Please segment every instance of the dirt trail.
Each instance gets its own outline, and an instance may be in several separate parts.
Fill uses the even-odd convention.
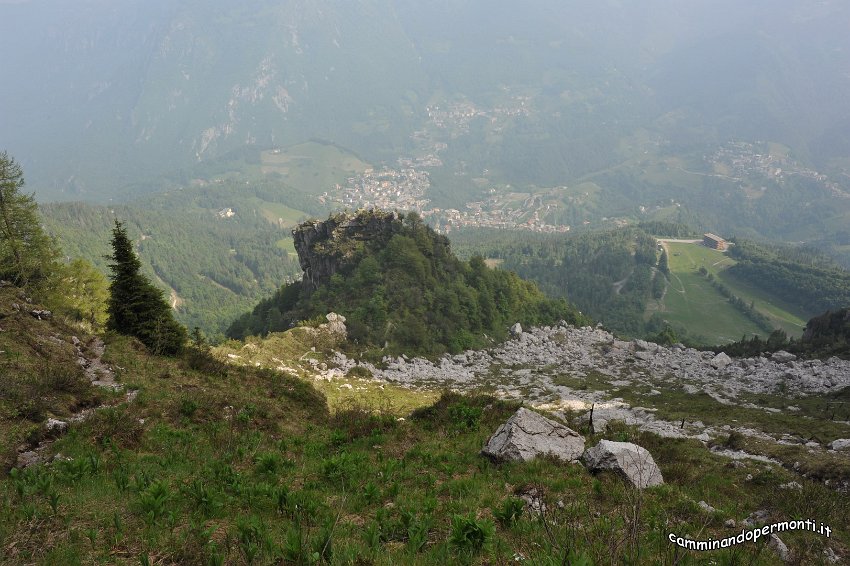
[[[16,464],[16,468],[24,468],[46,462],[53,443],[67,431],[69,424],[82,422],[88,419],[97,411],[106,407],[115,405],[117,401],[111,401],[97,407],[85,409],[74,413],[65,420],[50,418],[44,425],[49,437],[42,440],[36,446],[26,445],[20,447]],[[101,360],[106,348],[104,342],[98,337],[93,337],[85,347],[77,337],[73,336],[71,341],[77,352],[77,363],[82,367],[87,378],[96,386],[114,391],[122,391],[124,386],[116,382],[113,369]],[[132,402],[138,391],[132,390],[127,392],[124,398],[124,402]],[[87,357],[86,351],[91,352]]]

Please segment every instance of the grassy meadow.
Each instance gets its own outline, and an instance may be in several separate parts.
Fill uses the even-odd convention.
[[[735,260],[724,253],[697,244],[680,242],[670,242],[665,244],[668,254],[670,275],[664,299],[660,302],[652,301],[650,312],[658,312],[670,322],[688,328],[699,328],[699,339],[707,343],[717,344],[739,340],[743,334],[764,336],[768,333],[737,309],[698,271],[704,268],[733,293],[748,303],[752,302],[756,310],[766,316],[774,327],[784,329],[789,336],[799,336],[805,324],[804,318],[791,307],[727,273],[727,269],[735,264]]]
[[[327,380],[309,369],[306,357],[333,370],[329,345],[303,329],[270,336],[271,344],[231,343],[218,352],[229,364],[194,346],[177,359],[152,356],[134,339],[108,334],[102,360],[133,399],[92,387],[77,370],[73,336],[78,337],[87,358],[92,337],[60,320],[36,320],[28,312],[7,307],[15,298],[0,292],[0,420],[4,464],[0,482],[0,564],[300,564],[379,565],[402,564],[776,564],[777,556],[764,540],[706,553],[688,552],[668,543],[669,532],[702,540],[740,534],[743,520],[759,509],[767,514],[768,522],[810,517],[834,528],[832,539],[802,530],[781,535],[800,564],[824,563],[826,547],[844,557],[850,550],[850,496],[773,463],[720,458],[695,439],[665,439],[613,421],[602,434],[592,434],[572,412],[553,416],[584,435],[588,448],[602,439],[635,442],[650,451],[662,472],[666,484],[639,492],[614,474],[591,475],[580,465],[542,457],[527,463],[496,464],[478,454],[488,437],[518,408],[520,402],[447,392],[411,390],[380,382],[356,370]],[[734,414],[720,415],[713,400],[700,397],[695,404],[670,390],[659,407],[665,418],[733,418]],[[12,468],[19,445],[41,445],[47,463],[23,469]],[[91,416],[71,424],[65,435],[48,434],[44,425],[48,417],[67,419],[87,408]],[[722,447],[755,449],[754,440],[733,433],[711,440]],[[753,410],[737,416],[755,424],[774,414]],[[772,449],[792,451],[808,467],[804,446],[776,446]],[[836,425],[821,424],[820,435],[836,435]],[[802,406],[806,414],[818,412],[817,403]],[[799,434],[818,433],[801,424]],[[847,475],[836,461],[832,472]]]
[[[371,167],[353,154],[333,145],[316,142],[308,142],[276,150],[269,150],[261,152],[261,172],[266,175],[278,176],[285,183],[305,193],[319,195],[332,189],[335,184],[344,182],[346,178],[361,172]]]

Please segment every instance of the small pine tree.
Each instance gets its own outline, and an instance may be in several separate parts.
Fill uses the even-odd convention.
[[[107,328],[122,334],[138,337],[154,354],[175,355],[182,351],[187,338],[186,330],[173,317],[172,312],[161,291],[152,285],[140,272],[141,264],[133,249],[130,241],[122,224],[116,220],[111,243],[113,249],[112,262],[109,266],[112,271],[108,307],[108,315]]]
[[[662,250],[658,265],[659,270],[666,275],[669,275],[669,270],[668,259],[666,251]]]
[[[53,241],[43,232],[38,216],[37,207],[33,195],[22,194],[21,190],[25,184],[21,167],[5,151],[0,154],[0,279],[6,279],[21,287],[29,287],[40,299],[42,293],[49,285],[49,280],[53,274],[58,251]]]

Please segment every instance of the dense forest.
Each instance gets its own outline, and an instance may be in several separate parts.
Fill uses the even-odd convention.
[[[459,233],[452,238],[463,255],[478,254],[501,261],[500,268],[515,272],[522,278],[534,281],[547,295],[563,298],[574,304],[589,316],[604,323],[609,328],[628,335],[640,335],[661,330],[661,320],[643,321],[648,299],[663,291],[665,274],[657,266],[656,239],[643,229],[638,227],[580,234],[576,236],[551,236],[535,234],[521,234],[479,230]],[[674,225],[658,225],[651,228],[664,228],[667,232],[688,233],[687,229]]]
[[[729,254],[739,262],[728,270],[730,274],[756,285],[805,311],[812,312],[821,312],[841,309],[850,305],[850,273],[840,267],[825,255],[809,248],[797,248],[785,245],[758,244],[750,241],[739,241],[730,250]]]
[[[509,326],[516,322],[526,325],[551,324],[563,319],[575,325],[591,322],[563,300],[550,300],[532,283],[524,281],[509,271],[489,269],[478,255],[467,262],[459,260],[452,252],[448,240],[428,227],[414,214],[409,214],[393,224],[392,233],[385,245],[370,241],[352,243],[357,252],[347,266],[313,291],[298,283],[285,286],[273,297],[260,303],[252,312],[244,315],[232,324],[227,333],[232,339],[284,329],[300,320],[319,319],[327,313],[335,312],[346,316],[350,341],[358,344],[382,348],[381,352],[434,355],[482,346],[505,337]]]

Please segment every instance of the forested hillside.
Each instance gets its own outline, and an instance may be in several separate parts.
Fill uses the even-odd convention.
[[[248,186],[225,183],[220,186],[176,191],[124,205],[100,206],[78,203],[48,204],[41,207],[47,231],[56,236],[67,258],[84,257],[105,271],[110,233],[115,219],[123,221],[143,263],[143,271],[166,293],[181,322],[190,328],[199,327],[212,338],[219,337],[233,318],[301,272],[287,237],[291,220],[272,221],[275,203],[281,200],[316,211],[317,203],[299,197],[299,192],[279,186],[259,183]]]
[[[228,330],[228,336],[238,338],[286,329],[299,320],[312,319],[333,312],[346,316],[350,340],[363,346],[386,347],[384,352],[432,355],[478,347],[505,337],[509,326],[516,322],[526,325],[550,324],[562,319],[577,325],[590,322],[563,300],[549,300],[532,284],[507,271],[489,269],[480,256],[464,262],[455,257],[446,238],[435,233],[414,214],[397,216],[377,211],[360,211],[355,216],[335,215],[325,222],[331,226],[331,236],[310,244],[308,253],[316,255],[318,263],[336,262],[338,257],[346,257],[345,265],[313,289],[299,282],[284,287],[271,299],[262,302],[251,312],[238,319]],[[377,218],[380,232],[368,237],[351,238],[338,232],[354,223],[369,224]]]
[[[496,260],[502,269],[516,272],[520,277],[534,281],[550,296],[565,298],[591,317],[620,332],[630,335],[641,335],[649,331],[657,332],[661,327],[656,320],[649,327],[643,319],[647,301],[664,286],[664,274],[657,269],[656,238],[636,227],[604,232],[595,232],[572,236],[554,236],[506,234],[498,231],[481,231],[453,234],[453,239],[464,256],[476,253]]]
[[[633,227],[568,235],[547,235],[480,230],[453,232],[452,239],[460,256],[482,255],[503,269],[514,271],[522,277],[534,281],[550,296],[566,298],[584,312],[617,332],[632,336],[654,337],[670,323],[680,338],[689,338],[703,344],[718,343],[712,336],[724,335],[729,342],[750,329],[766,338],[775,328],[784,328],[789,335],[799,337],[803,322],[814,315],[850,304],[850,274],[827,256],[808,247],[760,243],[739,239],[726,255],[703,248],[698,244],[671,244],[677,256],[671,259],[678,273],[670,273],[669,258],[656,247],[657,237],[693,239],[698,233],[683,224],[655,221],[641,223]],[[675,296],[666,295],[672,286]],[[694,256],[684,250],[693,248]]]
[[[786,246],[762,244],[746,241],[739,241],[729,252],[739,262],[729,270],[730,274],[756,285],[767,291],[776,295],[808,312],[820,312],[844,308],[850,305],[850,273],[822,254],[811,248],[797,248]]]

